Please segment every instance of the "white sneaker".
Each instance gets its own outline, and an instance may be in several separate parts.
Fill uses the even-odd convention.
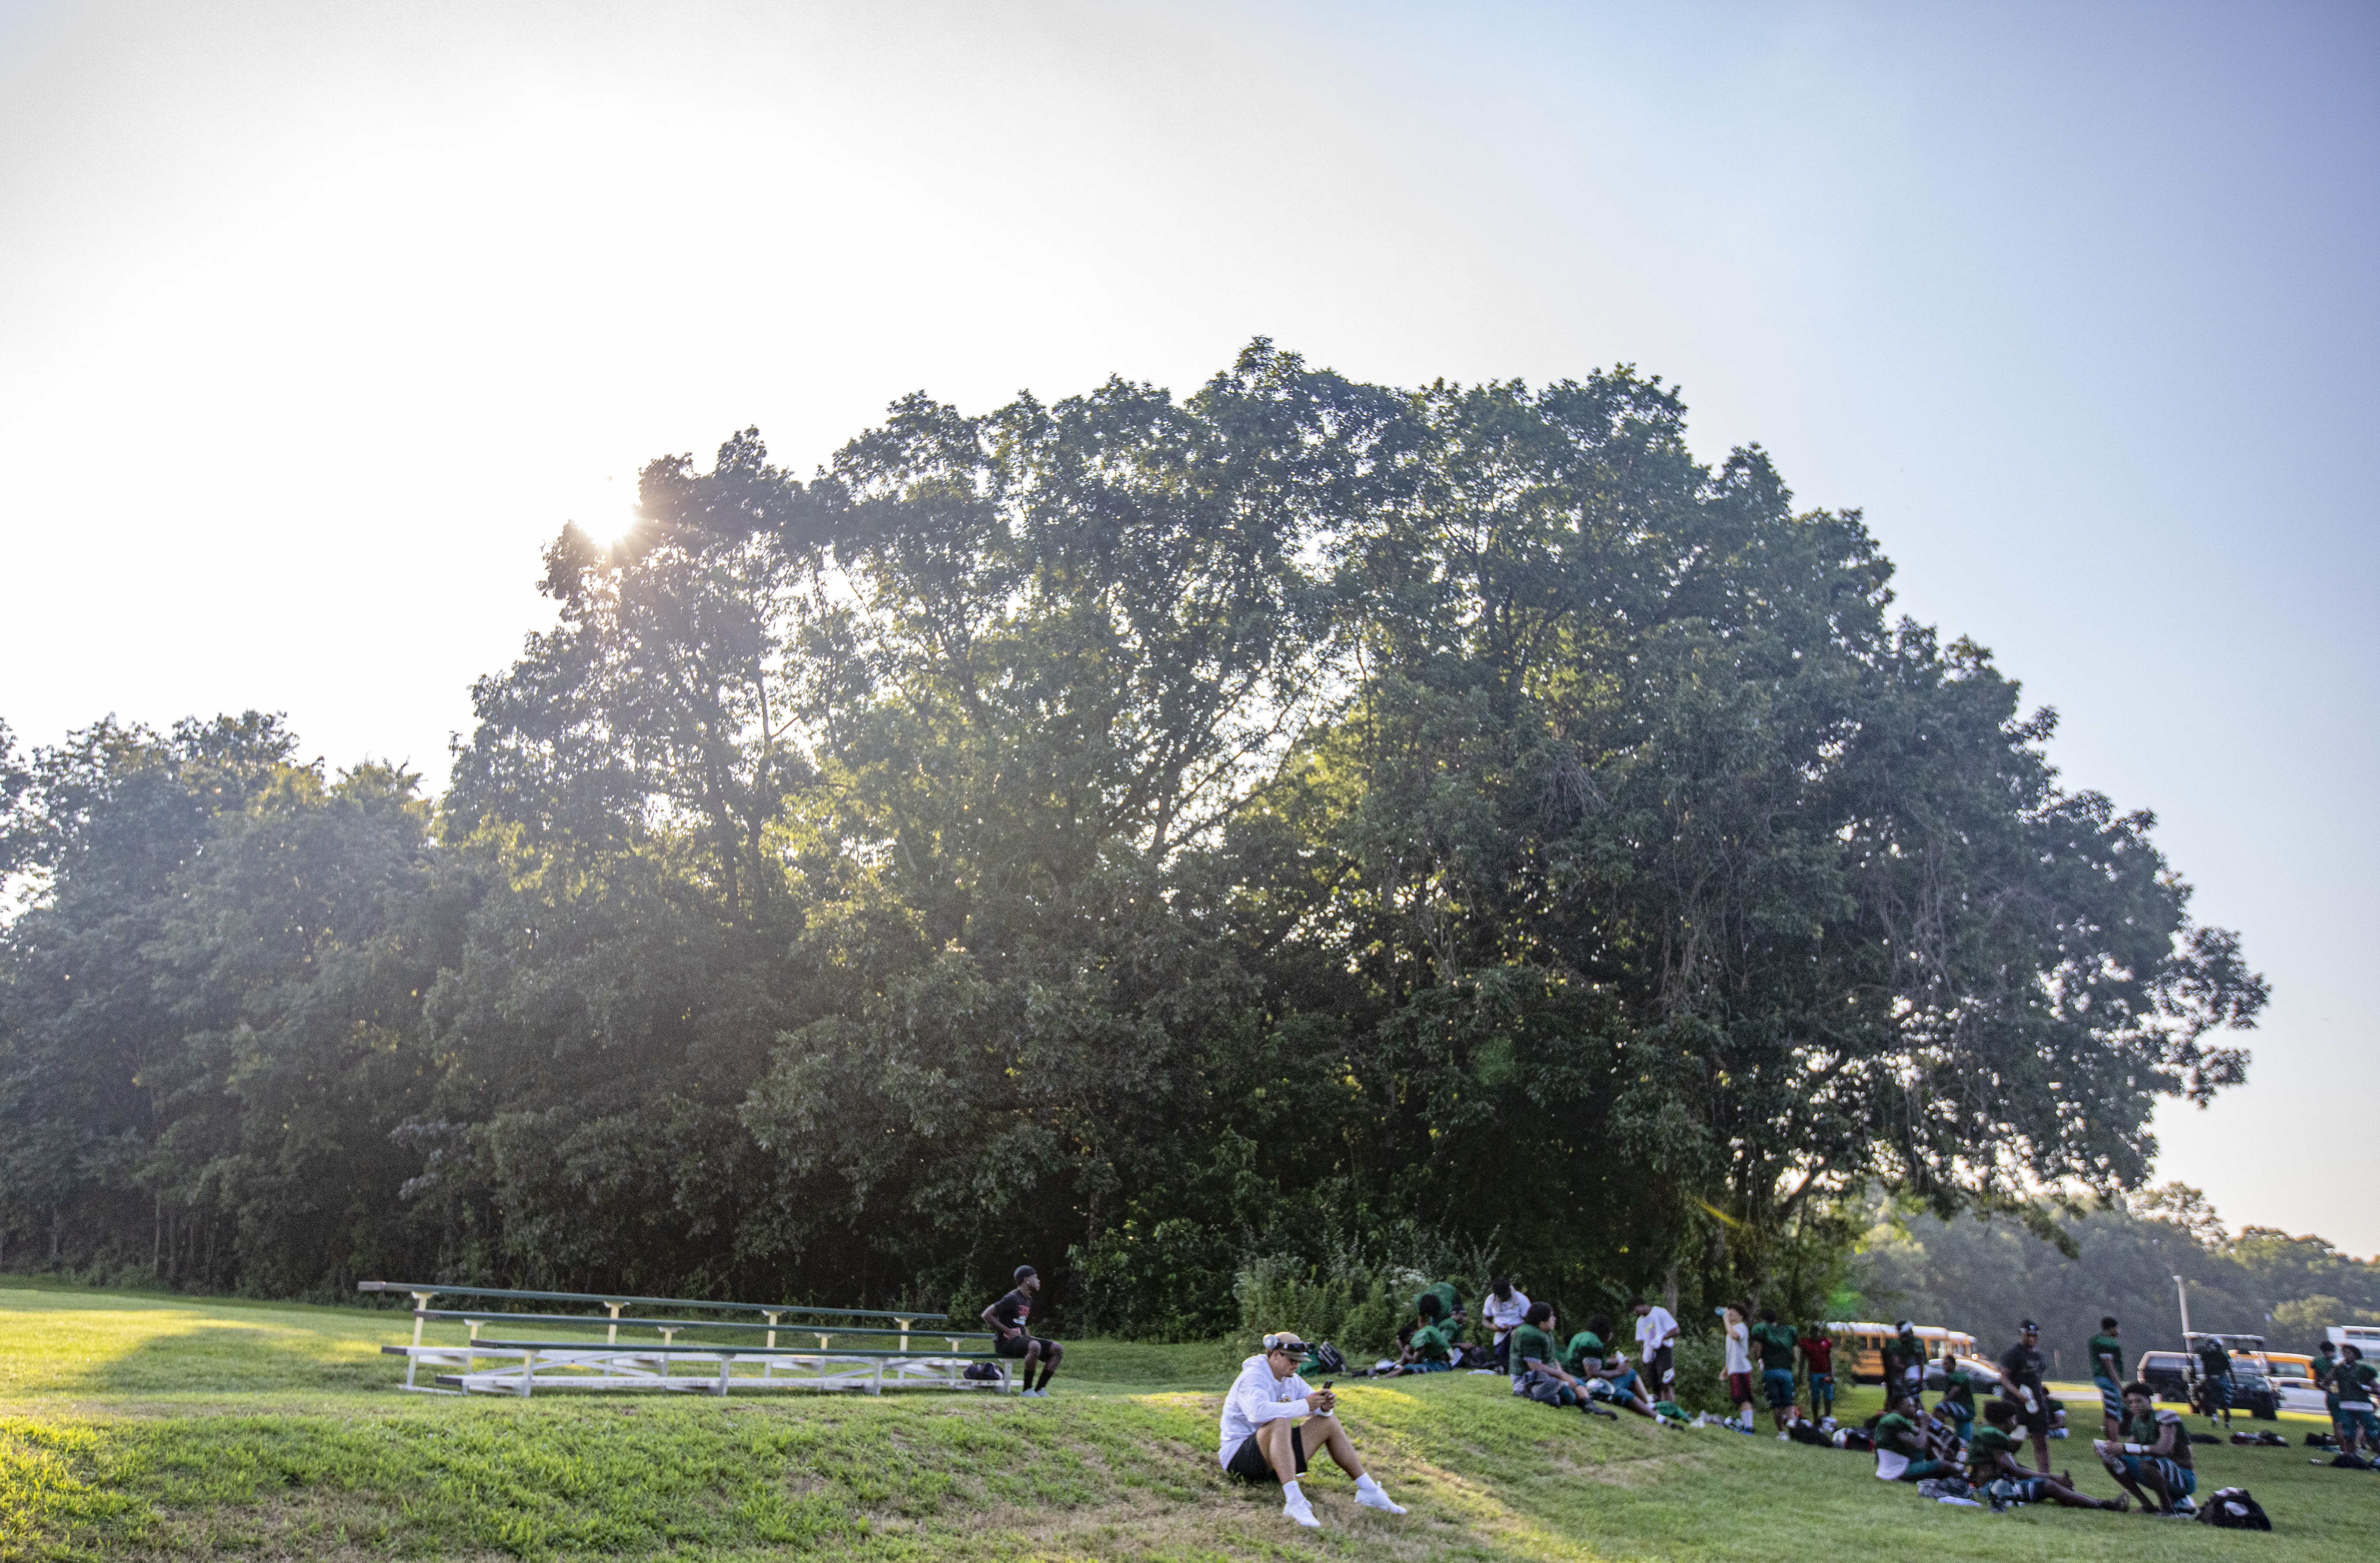
[[[1407,1509],[1389,1497],[1387,1494],[1376,1486],[1371,1491],[1357,1490],[1356,1502],[1361,1506],[1393,1514],[1405,1514]]]
[[[1313,1511],[1310,1501],[1301,1498],[1284,1505],[1283,1514],[1305,1528],[1321,1529],[1321,1523]]]

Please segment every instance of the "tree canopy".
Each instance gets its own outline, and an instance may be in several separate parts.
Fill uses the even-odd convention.
[[[1128,382],[974,416],[912,396],[806,482],[772,465],[757,430],[644,469],[638,526],[614,547],[566,526],[544,557],[558,621],[472,691],[479,719],[439,800],[398,771],[303,766],[279,721],[252,714],[156,733],[107,721],[22,759],[0,741],[5,863],[34,889],[0,940],[0,1238],[67,1263],[143,1263],[192,1284],[303,1291],[382,1268],[528,1282],[846,1300],[968,1296],[1024,1259],[1091,1323],[1160,1332],[1214,1327],[1243,1259],[1459,1236],[1575,1284],[1806,1295],[1852,1228],[1844,1196],[1881,1184],[1938,1213],[2014,1207],[2038,1188],[2114,1194],[2148,1178],[2155,1103],[2238,1084],[2265,990],[2231,933],[2195,925],[2145,814],[2061,786],[2043,750],[2055,727],[1977,645],[1891,616],[1890,567],[1856,512],[1802,511],[1760,448],[1697,462],[1676,391],[1623,367],[1576,382],[1390,389],[1346,381],[1260,341],[1186,400]]]

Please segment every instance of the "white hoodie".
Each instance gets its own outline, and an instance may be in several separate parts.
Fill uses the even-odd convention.
[[[1227,1468],[1243,1442],[1254,1435],[1259,1424],[1285,1417],[1301,1417],[1308,1413],[1305,1398],[1314,1392],[1297,1374],[1276,1380],[1264,1354],[1248,1357],[1226,1397],[1220,1419],[1220,1463]]]

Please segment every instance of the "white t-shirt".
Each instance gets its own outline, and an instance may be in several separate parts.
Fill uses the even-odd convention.
[[[1678,1331],[1675,1318],[1662,1306],[1656,1304],[1635,1321],[1635,1337],[1639,1344],[1640,1355],[1648,1357]]]
[[[1259,1353],[1245,1360],[1240,1374],[1227,1394],[1220,1417],[1220,1463],[1228,1468],[1234,1454],[1261,1423],[1283,1418],[1307,1415],[1305,1398],[1314,1392],[1296,1373],[1284,1379],[1275,1379],[1265,1356]]]
[[[1510,1334],[1524,1319],[1531,1300],[1515,1286],[1509,1302],[1500,1300],[1490,1291],[1482,1301],[1482,1313],[1500,1339]]]
[[[1910,1463],[1909,1457],[1898,1451],[1879,1447],[1876,1450],[1877,1478],[1888,1482],[1897,1482],[1904,1475]]]
[[[1748,1325],[1741,1322],[1726,1326],[1725,1370],[1727,1374],[1749,1374],[1752,1370],[1748,1340]]]

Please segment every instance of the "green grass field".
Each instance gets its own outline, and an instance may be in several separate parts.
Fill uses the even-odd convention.
[[[403,1365],[377,1349],[406,1336],[405,1316],[356,1310],[212,1302],[0,1282],[0,1558],[743,1557],[897,1558],[1797,1559],[1896,1556],[1990,1559],[2370,1558],[2380,1512],[2380,1477],[2311,1467],[2305,1450],[2200,1448],[2203,1486],[2248,1484],[2275,1517],[2271,1536],[2108,1513],[1948,1508],[1873,1479],[1870,1460],[1709,1429],[1666,1431],[1631,1418],[1615,1424],[1512,1400],[1500,1378],[1457,1375],[1342,1387],[1342,1415],[1375,1471],[1413,1512],[1401,1519],[1359,1509],[1335,1470],[1308,1484],[1327,1530],[1301,1532],[1279,1517],[1277,1496],[1227,1484],[1215,1466],[1215,1407],[1240,1354],[1233,1347],[1081,1342],[1049,1401],[917,1391],[876,1397],[544,1395],[532,1399],[408,1396],[395,1388]],[[2103,1496],[2115,1490],[2091,1461],[2086,1431],[2058,1448]]]

